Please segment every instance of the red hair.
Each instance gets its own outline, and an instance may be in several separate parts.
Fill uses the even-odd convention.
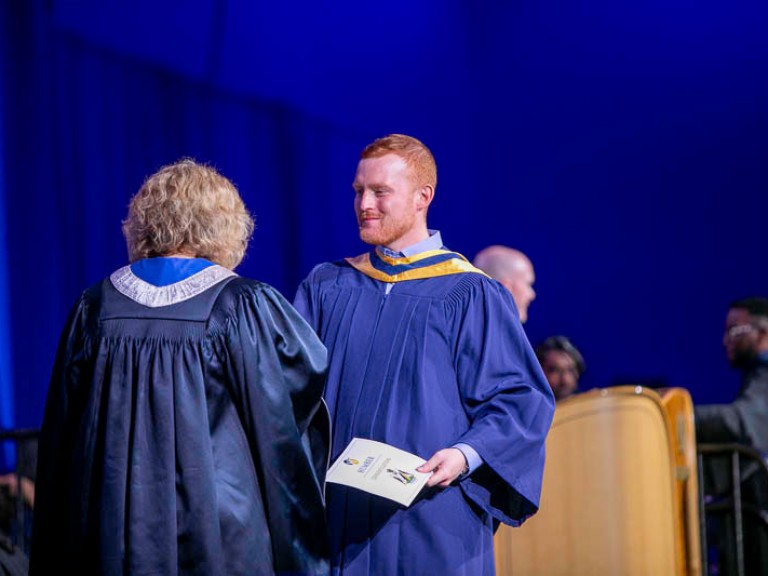
[[[361,159],[378,158],[392,153],[403,159],[412,172],[417,186],[424,186],[428,185],[435,189],[437,182],[437,170],[434,158],[430,150],[419,140],[410,136],[399,134],[391,134],[374,141],[364,148],[360,156]]]

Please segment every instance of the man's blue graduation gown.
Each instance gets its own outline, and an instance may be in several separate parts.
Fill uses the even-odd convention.
[[[553,396],[519,322],[511,295],[503,286],[476,271],[398,282],[387,295],[385,283],[364,275],[345,261],[318,265],[301,285],[294,304],[316,330],[329,351],[329,373],[325,391],[333,428],[332,458],[336,458],[354,436],[388,443],[425,458],[460,441],[473,447],[485,462],[479,469],[450,488],[425,491],[407,510],[383,498],[334,484],[326,485],[333,571],[345,575],[486,575],[494,573],[493,534],[499,520],[515,526],[537,511],[544,463],[544,443],[554,410]]]

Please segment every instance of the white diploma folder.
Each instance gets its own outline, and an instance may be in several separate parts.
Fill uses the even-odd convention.
[[[393,500],[407,507],[411,504],[426,483],[432,472],[424,473],[415,471],[425,460],[417,456],[384,443],[354,437],[327,472],[326,481],[345,485],[376,495]]]

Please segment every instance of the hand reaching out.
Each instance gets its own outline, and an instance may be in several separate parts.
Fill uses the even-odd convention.
[[[431,487],[437,485],[444,488],[447,487],[463,473],[467,467],[467,462],[463,453],[458,448],[446,448],[437,452],[426,462],[419,467],[416,471],[423,472],[434,472],[427,482],[427,486]]]

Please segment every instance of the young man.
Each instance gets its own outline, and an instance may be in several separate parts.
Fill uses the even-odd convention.
[[[544,460],[544,441],[553,415],[554,399],[520,324],[510,293],[460,256],[443,248],[440,233],[427,229],[427,212],[436,188],[436,167],[431,152],[414,137],[391,135],[373,142],[363,150],[354,180],[355,208],[361,239],[377,248],[361,256],[317,266],[299,288],[295,304],[314,327],[329,350],[329,372],[325,394],[332,418],[333,438],[332,457],[336,458],[354,436],[384,442],[428,459],[419,471],[433,472],[425,492],[407,509],[388,500],[334,484],[326,485],[333,572],[346,575],[449,574],[483,575],[494,574],[493,531],[499,520],[515,526],[537,511]]]

